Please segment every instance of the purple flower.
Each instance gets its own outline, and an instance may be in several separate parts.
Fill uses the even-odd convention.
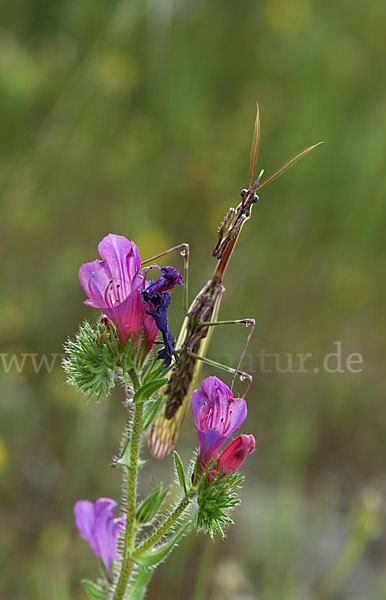
[[[148,333],[148,351],[150,350],[157,334],[157,327],[152,317],[146,313],[151,306],[142,300],[141,293],[145,286],[145,278],[140,272],[141,260],[137,246],[123,236],[109,234],[99,244],[98,251],[102,259],[93,261],[82,265],[79,272],[81,285],[88,297],[85,304],[102,310],[112,322],[118,331],[123,346],[131,331],[133,340],[142,327],[142,336]]]
[[[124,529],[126,520],[125,516],[114,518],[114,509],[117,505],[117,502],[108,498],[98,498],[94,504],[86,500],[82,500],[77,502],[74,507],[75,521],[83,539],[88,542],[93,552],[103,560],[107,570],[110,575],[113,567],[113,559],[116,563],[118,557],[117,550],[119,534]]]
[[[79,272],[81,285],[88,297],[84,304],[103,310],[102,323],[106,324],[104,318],[108,318],[117,330],[123,346],[131,331],[133,340],[142,328],[141,337],[148,336],[147,353],[151,348],[159,329],[162,334],[165,348],[164,357],[165,367],[170,364],[173,352],[172,341],[167,320],[167,309],[170,303],[170,290],[176,285],[182,285],[182,278],[179,272],[171,267],[161,267],[162,276],[152,283],[147,283],[141,271],[141,258],[137,247],[134,243],[119,235],[109,234],[99,243],[98,250],[102,260],[96,260],[82,265]]]
[[[229,387],[213,375],[202,382],[201,390],[194,390],[192,397],[192,404],[195,424],[197,432],[200,450],[200,472],[202,473],[210,460],[215,460],[221,446],[244,421],[247,413],[246,402],[241,398],[234,398]],[[219,457],[225,472],[232,472],[238,468],[248,453],[254,449],[254,436],[239,436],[228,445]],[[240,462],[241,455],[245,455]],[[246,449],[250,450],[245,454]],[[238,445],[235,440],[239,440]]]

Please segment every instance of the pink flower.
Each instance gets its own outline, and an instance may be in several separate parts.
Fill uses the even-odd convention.
[[[204,471],[209,461],[215,461],[220,447],[245,420],[247,413],[246,402],[241,398],[234,398],[230,389],[216,376],[206,378],[202,383],[201,390],[194,390],[192,397],[192,404],[195,424],[197,431],[200,450],[200,474]],[[253,435],[241,435],[228,444],[220,455],[217,470],[223,468],[223,472],[230,473],[237,470],[250,452],[255,448],[255,441]],[[216,471],[212,469],[209,474],[209,479],[212,479]]]
[[[96,260],[82,265],[79,272],[80,283],[88,297],[85,304],[102,310],[115,326],[124,345],[131,331],[133,340],[142,327],[142,336],[148,335],[148,342],[147,351],[151,349],[158,331],[154,318],[146,312],[153,308],[151,303],[144,301],[141,294],[145,287],[145,277],[140,273],[141,265],[141,259],[137,246],[131,241],[120,235],[109,234],[99,243],[98,250],[102,260]]]
[[[255,439],[253,435],[245,435],[240,435],[230,442],[220,454],[217,469],[213,469],[209,471],[209,480],[211,481],[217,472],[222,469],[223,473],[229,474],[237,471],[246,458],[255,448]]]

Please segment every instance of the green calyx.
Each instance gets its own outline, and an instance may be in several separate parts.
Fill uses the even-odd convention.
[[[74,339],[69,339],[64,346],[65,354],[63,365],[68,377],[68,382],[81,390],[87,398],[95,397],[98,402],[103,397],[107,397],[116,384],[131,383],[129,371],[133,370],[137,372],[144,370],[149,371],[153,374],[155,364],[158,371],[160,361],[156,360],[148,368],[151,358],[147,351],[147,335],[143,337],[141,329],[133,340],[130,332],[123,349],[119,336],[110,321],[107,326],[99,321],[93,326],[87,320],[80,327]]]
[[[209,464],[197,484],[197,504],[198,506],[195,521],[196,529],[210,535],[212,540],[217,533],[224,537],[223,526],[234,522],[228,514],[241,502],[238,494],[242,484],[244,477],[238,473],[227,474],[220,471],[214,477],[212,481],[208,481],[208,474],[213,465]]]

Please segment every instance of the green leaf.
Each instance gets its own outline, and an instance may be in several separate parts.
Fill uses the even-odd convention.
[[[123,373],[126,374],[129,370],[135,366],[135,358],[136,348],[135,341],[139,339],[139,333],[133,340],[133,333],[134,332],[130,331],[125,343],[122,353],[121,360],[121,364]]]
[[[94,598],[101,600],[103,600],[107,599],[107,594],[103,589],[102,587],[95,583],[87,579],[82,579],[81,582],[85,588],[86,592]]]
[[[148,583],[151,577],[153,572],[153,568],[139,568],[133,576],[130,581],[129,593],[125,596],[125,600],[142,600],[144,596],[146,589]]]
[[[177,534],[166,542],[156,547],[146,550],[139,555],[134,552],[131,556],[134,562],[143,567],[151,567],[156,565],[164,559],[178,541],[187,531],[187,529],[191,527],[191,523],[186,523],[182,528]]]
[[[129,468],[130,450],[130,438],[127,436],[124,442],[124,450],[121,456],[116,460],[114,464],[117,465],[125,466],[125,467]]]
[[[199,478],[200,457],[200,456],[199,452],[197,452],[196,458],[194,464],[192,475],[192,481],[193,487],[198,482]]]
[[[160,359],[155,359],[154,361],[145,373],[142,379],[143,384],[147,383],[149,381],[160,377],[162,374],[164,370],[164,365],[162,360]]]
[[[137,355],[139,342],[142,331],[142,328],[141,328],[136,336],[131,341],[131,347],[129,347],[129,350],[131,354],[133,357]]]
[[[134,402],[144,402],[146,401],[168,381],[164,376],[163,378],[158,378],[147,383],[143,385],[138,389],[133,398]]]
[[[173,454],[174,458],[174,462],[177,474],[181,487],[183,487],[185,494],[186,497],[187,495],[187,488],[185,479],[185,475],[181,459],[176,450]]]
[[[158,396],[146,411],[144,416],[143,427],[143,431],[147,431],[147,430],[152,424],[166,400],[166,395],[160,393]]]
[[[150,521],[155,517],[159,510],[164,500],[170,489],[170,486],[163,491],[163,485],[161,482],[149,495],[141,504],[138,508],[136,514],[136,518],[137,522],[142,524],[146,523]]]
[[[150,334],[146,333],[143,338],[138,349],[136,357],[136,363],[139,369],[145,360],[147,353],[148,339],[149,335]]]

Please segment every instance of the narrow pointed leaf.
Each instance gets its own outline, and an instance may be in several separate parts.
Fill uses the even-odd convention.
[[[81,582],[83,585],[87,593],[94,598],[95,598],[99,600],[104,600],[108,597],[107,596],[106,592],[97,584],[87,579],[82,579]]]
[[[146,431],[152,424],[159,412],[162,406],[166,400],[166,395],[162,394],[159,394],[155,401],[151,404],[149,408],[146,412],[144,418],[143,427],[143,431]]]
[[[147,400],[169,380],[165,377],[159,378],[151,381],[140,387],[140,389],[135,393],[134,398],[134,402],[143,402]]]
[[[149,337],[148,333],[146,333],[140,345],[136,358],[137,365],[141,366],[145,359],[147,354],[148,338]]]
[[[162,360],[160,359],[156,359],[147,371],[143,377],[142,382],[143,384],[147,383],[151,380],[159,378],[162,374],[164,369],[164,365]]]
[[[200,459],[199,452],[197,452],[197,454],[194,466],[192,476],[192,480],[194,486],[198,481],[199,479],[199,475]]]
[[[177,451],[173,452],[175,466],[180,485],[184,488],[185,496],[187,496],[187,488],[185,479],[185,475],[181,459]]]
[[[144,596],[146,589],[148,583],[151,577],[153,572],[153,568],[140,568],[133,576],[130,582],[130,586],[128,595],[125,595],[125,600],[142,600]]]
[[[124,466],[128,468],[129,468],[130,454],[130,440],[128,437],[125,441],[124,446],[124,450],[121,456],[116,460],[114,464]]]

